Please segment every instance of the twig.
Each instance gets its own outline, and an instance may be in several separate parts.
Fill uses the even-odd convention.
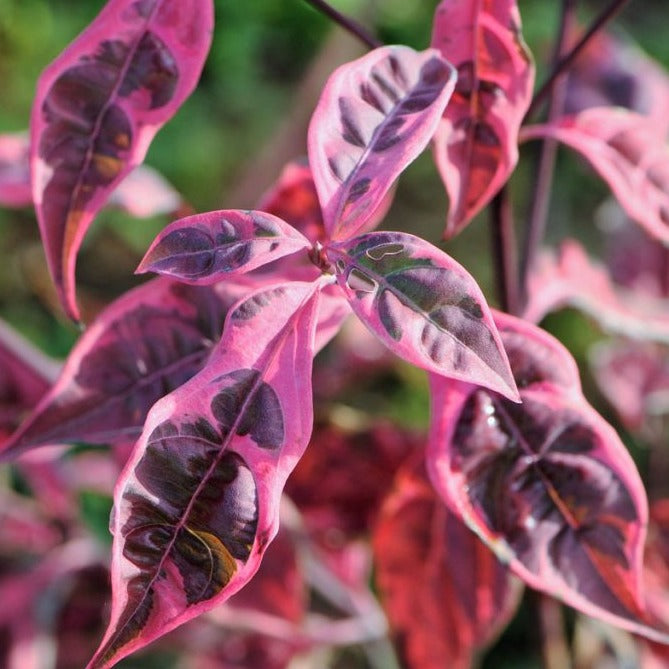
[[[330,18],[346,30],[355,36],[371,49],[381,47],[383,43],[378,40],[359,24],[352,19],[343,15],[323,0],[304,0],[310,5]]]
[[[557,600],[542,593],[536,593],[536,605],[540,628],[543,663],[544,669],[561,669],[571,666],[571,659],[565,636],[564,624],[561,605]]]
[[[525,119],[530,118],[538,109],[552,89],[555,82],[573,63],[594,36],[620,11],[629,0],[613,0],[610,6],[603,11],[592,23],[588,29],[581,38],[574,46],[556,65],[546,81],[535,94],[526,114]]]
[[[503,186],[491,203],[491,226],[493,255],[498,288],[498,296],[501,308],[508,313],[518,316],[520,307],[516,249],[516,242],[513,218],[507,186]]]
[[[558,144],[555,140],[547,138],[543,141],[538,161],[530,211],[520,262],[520,297],[523,305],[526,299],[528,273],[545,234]],[[551,61],[554,69],[567,50],[567,41],[574,19],[575,0],[563,0],[559,29]],[[560,76],[550,92],[548,122],[558,118],[563,112],[566,93],[567,76]]]

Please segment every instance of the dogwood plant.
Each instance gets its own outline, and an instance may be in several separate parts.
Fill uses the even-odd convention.
[[[376,231],[391,203],[395,181],[429,144],[450,201],[444,235],[456,236],[492,201],[508,249],[508,193],[504,189],[519,159],[518,143],[539,138],[560,141],[583,155],[609,185],[627,215],[660,243],[667,241],[668,162],[662,125],[637,112],[602,106],[523,125],[533,102],[534,63],[521,35],[520,15],[514,0],[442,0],[436,8],[430,48],[376,45],[365,56],[336,68],[325,84],[308,128],[308,164],[292,164],[254,210],[227,209],[178,217],[150,245],[137,271],[161,275],[120,296],[88,325],[54,382],[10,334],[3,335],[1,353],[32,411],[20,425],[9,425],[0,455],[5,462],[42,446],[78,442],[112,444],[125,455],[113,492],[110,614],[106,631],[88,667],[107,668],[198,615],[219,616],[255,583],[271,582],[260,566],[287,517],[284,489],[313,510],[324,471],[302,474],[298,462],[318,457],[323,426],[313,431],[313,360],[353,315],[363,327],[355,336],[428,372],[432,412],[427,444],[384,454],[390,469],[369,520],[379,590],[403,660],[409,668],[468,667],[474,654],[497,636],[516,609],[520,581],[604,622],[661,643],[669,643],[667,617],[647,603],[641,576],[649,512],[643,481],[617,432],[586,401],[576,363],[567,349],[535,324],[548,312],[574,300],[617,330],[666,342],[668,329],[662,314],[633,313],[609,285],[578,286],[578,272],[595,272],[583,253],[567,278],[529,247],[524,259],[530,269],[517,296],[511,295],[510,265],[503,265],[508,313],[492,309],[471,273],[438,247],[408,232]],[[28,138],[6,136],[0,146],[0,198],[9,207],[33,201],[51,274],[66,314],[79,320],[74,266],[83,238],[101,208],[112,202],[136,212],[146,200],[146,181],[124,181],[144,157],[153,136],[195,88],[212,39],[213,0],[110,0],[92,23],[39,78]],[[157,208],[178,210],[180,198],[153,176]],[[329,638],[286,633],[296,652]],[[576,49],[558,64],[564,71],[577,55]],[[341,498],[325,504],[337,516]],[[48,573],[56,575],[65,568],[56,560]]]

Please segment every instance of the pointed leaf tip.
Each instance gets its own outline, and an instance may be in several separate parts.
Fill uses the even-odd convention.
[[[93,22],[40,76],[31,119],[31,172],[33,197],[50,271],[65,311],[75,320],[80,320],[75,295],[75,270],[76,256],[88,227],[115,188],[134,166],[141,163],[155,133],[176,111],[196,85],[211,42],[213,19],[213,0],[110,0]]]

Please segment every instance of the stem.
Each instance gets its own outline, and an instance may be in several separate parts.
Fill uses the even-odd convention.
[[[370,49],[374,49],[382,46],[382,42],[378,40],[359,24],[352,19],[345,16],[332,7],[324,0],[304,0],[309,4],[313,6],[316,10],[321,12],[359,39]]]
[[[497,279],[499,300],[502,310],[513,315],[518,315],[520,306],[517,268],[516,245],[513,217],[508,194],[508,189],[505,185],[493,199],[491,208],[492,222],[491,220],[492,243],[495,271],[495,275]]]
[[[561,604],[556,600],[542,593],[536,593],[536,606],[540,629],[543,664],[544,669],[561,669],[571,666],[571,658],[565,635],[564,625]]]
[[[620,11],[629,0],[613,0],[611,4],[595,19],[589,28],[575,45],[556,65],[547,79],[534,96],[526,114],[525,119],[530,118],[537,110],[552,89],[555,82],[561,75],[565,71],[569,68],[594,36]]]
[[[557,140],[545,139],[542,143],[536,170],[536,180],[534,184],[530,213],[527,225],[520,265],[520,285],[521,299],[524,305],[527,289],[527,278],[529,270],[545,235],[558,145]],[[574,20],[575,0],[563,0],[558,34],[551,60],[554,70],[567,49],[567,37]],[[563,113],[567,84],[566,72],[554,80],[554,85],[550,93],[548,117],[549,122],[559,117]]]

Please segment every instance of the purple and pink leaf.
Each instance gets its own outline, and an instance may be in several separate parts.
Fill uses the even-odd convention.
[[[77,251],[92,220],[116,187],[132,168],[142,162],[153,136],[175,112],[195,87],[211,43],[213,20],[213,2],[209,0],[110,0],[95,20],[42,74],[38,83],[31,121],[31,167],[33,196],[50,270],[65,310],[75,321],[79,316],[75,296],[75,267]]]
[[[431,45],[456,67],[458,78],[455,91],[434,137],[434,157],[449,197],[450,205],[445,232],[447,238],[454,237],[483,208],[507,181],[518,160],[518,133],[521,122],[530,104],[534,79],[534,66],[529,52],[522,39],[520,17],[515,0],[479,0],[475,2],[461,2],[457,0],[443,0],[436,9]]]
[[[273,215],[260,211],[222,210],[193,215],[176,221],[167,226],[153,242],[137,270],[138,273],[155,272],[194,284],[205,284],[217,282],[223,278],[245,273],[300,250],[310,248],[311,244],[307,238],[290,225]]]
[[[354,311],[363,322],[391,351],[412,364],[432,372],[487,387],[516,401],[517,391],[495,324],[482,292],[471,275],[448,255],[418,237],[398,232],[374,232],[327,246],[326,253],[335,270],[337,281],[349,300]]]
[[[646,611],[641,581],[643,549],[648,513],[645,491],[631,457],[613,429],[589,406],[580,391],[575,364],[569,353],[536,327],[500,313],[495,317],[510,359],[522,401],[519,405],[469,385],[432,375],[433,413],[428,457],[431,479],[446,502],[526,584],[555,596],[586,614],[642,635],[666,642],[669,636]]]
[[[390,495],[385,500],[373,534],[373,542],[376,577],[382,600],[403,665],[415,669],[470,669],[476,653],[488,646],[510,621],[519,603],[520,585],[481,540],[447,509],[430,484],[422,467],[400,469]]]
[[[27,133],[20,132],[0,135],[0,206],[14,208],[24,207],[32,205],[32,195],[30,179],[29,143]]]
[[[319,284],[295,282],[261,289],[240,301],[228,315],[222,339],[203,371],[160,401],[151,409],[142,435],[116,488],[112,531],[114,535],[112,570],[113,603],[109,628],[89,668],[111,667],[118,660],[186,621],[218,605],[240,589],[253,576],[268,545],[278,530],[280,496],[286,479],[306,447],[312,429],[311,374]]]
[[[525,127],[521,134],[521,141],[547,137],[560,141],[585,157],[601,178],[605,180],[625,212],[654,238],[669,246],[669,151],[664,134],[645,116],[619,108],[603,107],[587,109],[573,116],[561,118],[556,123]]]
[[[98,316],[72,350],[57,382],[29,417],[2,447],[0,458],[9,459],[38,446],[68,442],[108,443],[136,438],[152,405],[165,394],[177,388],[202,368],[221,332],[228,308],[250,289],[247,281],[227,282],[214,287],[190,287],[162,277],[134,289],[115,301]]]
[[[423,150],[431,138],[455,85],[454,69],[433,48],[420,53],[404,46],[388,46],[376,49],[362,58],[339,67],[329,78],[311,120],[308,133],[309,160],[322,209],[325,228],[330,239],[346,239],[378,222],[378,209],[387,205],[386,196],[398,176]]]

